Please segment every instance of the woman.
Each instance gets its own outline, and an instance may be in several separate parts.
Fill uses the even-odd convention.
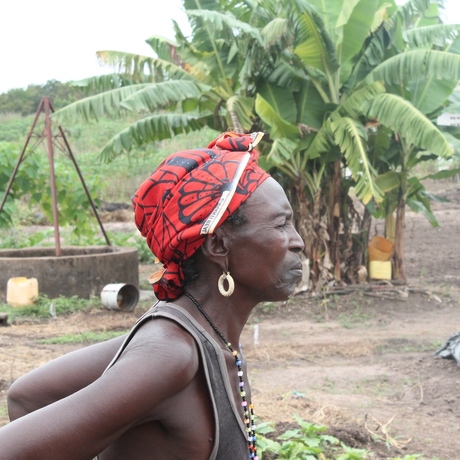
[[[116,339],[61,358],[38,371],[17,381],[10,390],[10,407],[14,421],[0,430],[1,459],[91,459],[98,454],[100,459],[174,459],[201,460],[206,459],[233,460],[257,458],[254,418],[245,361],[239,343],[240,334],[253,308],[261,301],[279,301],[288,299],[302,275],[300,256],[304,244],[293,226],[291,207],[280,185],[257,166],[257,154],[253,149],[262,136],[261,132],[248,135],[224,133],[205,149],[188,150],[169,156],[142,185],[133,199],[136,223],[152,251],[163,264],[163,269],[151,277],[158,303],[138,321],[116,356],[112,358],[122,339]],[[35,397],[23,400],[22,409],[16,402],[33,384],[37,384],[40,402],[34,402]]]

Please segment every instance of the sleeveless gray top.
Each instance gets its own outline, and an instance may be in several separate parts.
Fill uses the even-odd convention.
[[[109,365],[107,369],[115,363],[136,332],[139,327],[147,321],[159,317],[168,318],[176,322],[192,335],[196,342],[201,357],[213,408],[215,423],[215,441],[209,460],[248,460],[249,454],[246,430],[235,404],[225,360],[222,349],[216,342],[184,309],[172,303],[159,302],[137,320],[126,339]]]

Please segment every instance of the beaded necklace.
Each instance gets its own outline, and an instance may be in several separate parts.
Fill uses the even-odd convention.
[[[224,342],[234,358],[238,370],[237,374],[239,379],[239,390],[242,402],[241,403],[243,410],[244,418],[244,422],[246,426],[248,448],[249,450],[249,459],[258,460],[256,442],[256,431],[254,409],[252,402],[247,402],[246,397],[246,393],[244,389],[243,371],[241,366],[242,362],[238,356],[237,352],[227,340],[215,325],[196,299],[189,293],[186,292],[184,294],[191,300],[201,313],[213,329],[220,337]]]

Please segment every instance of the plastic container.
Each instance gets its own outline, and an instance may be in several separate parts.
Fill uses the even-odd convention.
[[[376,235],[370,240],[368,247],[369,261],[389,261],[393,254],[393,243],[389,240],[383,237]]]
[[[371,279],[386,280],[391,280],[392,274],[392,265],[391,261],[369,261],[369,276]]]
[[[133,311],[138,302],[139,298],[139,291],[137,287],[130,284],[119,283],[117,284],[109,284],[104,287],[101,293],[101,301],[104,307],[111,310],[126,311]]]
[[[31,305],[33,304],[38,296],[38,282],[36,278],[16,277],[9,279],[7,285],[7,304],[13,307],[19,307]]]

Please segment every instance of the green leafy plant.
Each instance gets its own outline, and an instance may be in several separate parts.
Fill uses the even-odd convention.
[[[87,299],[79,298],[78,296],[66,297],[62,296],[52,299],[45,295],[40,294],[33,305],[21,307],[12,307],[7,304],[0,304],[0,310],[8,315],[9,322],[13,323],[21,320],[21,318],[27,318],[46,319],[51,317],[55,314],[57,316],[74,313],[78,311],[89,309],[100,306],[100,298],[94,297]]]
[[[363,460],[373,458],[370,451],[365,449],[353,448],[346,445],[333,436],[325,434],[327,427],[305,421],[296,415],[292,415],[300,427],[295,429],[290,429],[278,436],[275,440],[267,436],[275,431],[272,423],[264,423],[258,424],[257,429],[258,435],[257,439],[258,451],[260,460],[270,459],[289,460]],[[392,460],[423,460],[422,456],[418,454],[408,454],[402,458],[398,457]]]
[[[9,248],[16,249],[35,246],[45,246],[52,243],[46,243],[53,236],[53,231],[49,229],[43,231],[39,231],[31,234],[26,234],[23,232],[18,232],[12,229],[0,229],[0,248],[5,249]]]
[[[118,232],[108,232],[109,237],[112,244],[117,246],[134,247],[137,249],[138,253],[139,262],[147,264],[148,263],[155,263],[155,257],[146,243],[145,238],[138,234]]]
[[[276,454],[276,458],[288,460],[315,460],[321,458],[325,459],[324,452],[333,446],[339,444],[339,440],[332,436],[323,433],[328,429],[324,426],[304,421],[299,417],[294,414],[294,418],[297,422],[300,428],[288,430],[276,438],[280,441],[279,442],[268,438],[262,435],[273,431],[268,424],[262,427],[258,427],[258,432],[263,434],[258,436],[258,446],[262,453],[260,458],[263,458],[263,452],[270,452]]]
[[[18,208],[17,204],[18,200],[25,200],[30,208],[39,207],[48,221],[53,223],[53,209],[49,183],[49,167],[46,156],[41,154],[37,151],[32,151],[23,161],[18,169],[5,203],[5,207],[0,214],[0,227],[9,228],[17,224],[14,217],[17,213]],[[61,226],[69,226],[76,243],[95,234],[96,230],[95,221],[88,198],[79,178],[76,169],[72,166],[70,161],[56,157],[55,166],[55,173],[58,207],[58,221]],[[10,143],[0,142],[0,191],[2,200],[19,157],[19,149]],[[90,194],[97,205],[100,204],[96,191],[102,187],[102,180],[96,174],[85,181]]]

